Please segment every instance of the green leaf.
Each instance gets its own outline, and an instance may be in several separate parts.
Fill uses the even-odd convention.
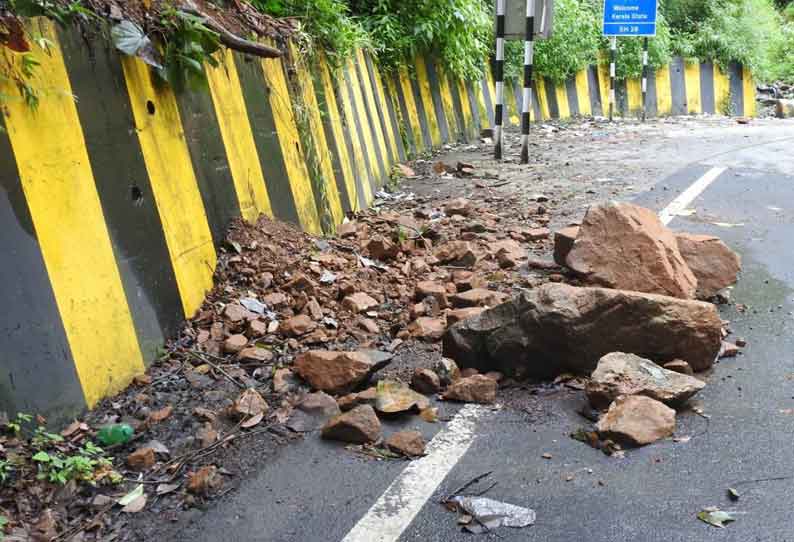
[[[720,528],[724,528],[726,523],[735,521],[735,519],[731,513],[715,508],[709,508],[701,511],[697,514],[698,519],[710,525]]]
[[[52,458],[47,452],[41,451],[32,456],[32,460],[35,461],[45,463],[49,463]]]
[[[116,502],[121,506],[126,506],[144,494],[144,488],[143,484],[138,484],[135,488],[128,493]]]

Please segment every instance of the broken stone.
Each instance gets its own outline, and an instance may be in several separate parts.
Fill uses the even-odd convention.
[[[276,393],[285,393],[296,389],[299,387],[299,383],[291,370],[286,368],[279,368],[274,371],[273,376],[273,391]]]
[[[440,390],[441,386],[440,378],[436,373],[429,369],[423,368],[415,368],[412,378],[411,385],[418,393],[429,394],[435,394]]]
[[[602,357],[585,388],[588,399],[594,408],[605,408],[621,395],[643,395],[672,406],[682,404],[705,387],[705,383],[693,377],[667,370],[651,361],[632,354],[614,352]]]
[[[475,288],[485,288],[487,284],[479,275],[467,270],[455,269],[452,274],[452,280],[455,285],[458,292],[461,292]]]
[[[409,325],[408,330],[411,335],[416,338],[428,341],[435,341],[441,339],[445,332],[446,326],[443,320],[444,319],[428,317],[419,317]]]
[[[227,321],[234,323],[238,323],[243,321],[248,313],[247,309],[240,305],[236,303],[229,303],[224,309],[224,316]]]
[[[461,376],[462,378],[466,378],[480,373],[477,369],[469,367],[461,370]]]
[[[725,358],[734,357],[738,355],[739,349],[736,344],[726,341],[722,341],[719,358]]]
[[[352,393],[339,398],[337,401],[339,408],[343,411],[347,411],[360,405],[367,404],[374,406],[377,395],[377,387],[371,387],[357,393]]]
[[[694,372],[691,367],[686,361],[682,360],[674,360],[663,364],[663,367],[667,370],[686,375],[693,376]]]
[[[569,253],[573,246],[579,231],[579,226],[569,226],[559,230],[554,233],[554,253],[553,258],[556,263],[562,266],[567,265],[566,261]]]
[[[526,252],[519,243],[513,240],[504,240],[492,244],[491,249],[496,257],[500,267],[503,268],[510,268],[519,266],[521,261],[527,258]]]
[[[377,441],[381,434],[381,425],[373,408],[369,405],[360,405],[349,411],[331,418],[322,429],[322,437],[326,439],[335,440],[357,444],[364,444]]]
[[[239,418],[253,417],[266,412],[269,408],[263,397],[253,388],[248,388],[241,393],[230,407],[229,413],[232,417]]]
[[[241,334],[232,335],[225,340],[223,346],[225,352],[230,353],[237,353],[244,349],[247,344],[248,344],[248,340],[246,336]]]
[[[297,356],[293,367],[295,371],[315,389],[334,394],[341,394],[348,393],[365,381],[370,375],[388,364],[388,360],[374,361],[368,354],[360,352],[311,350]]]
[[[266,323],[259,320],[254,320],[249,323],[248,330],[248,336],[252,338],[262,337],[268,333],[268,326]]]
[[[611,202],[590,207],[585,216],[576,239],[566,259],[567,266],[592,284],[618,289],[665,295],[686,299],[694,298],[697,280],[679,251],[675,235],[663,225],[657,215],[652,210],[625,203]]]
[[[547,228],[530,228],[523,231],[523,236],[526,241],[534,242],[548,239],[552,232]]]
[[[425,455],[425,442],[421,433],[417,431],[400,431],[389,436],[385,443],[386,447],[393,452],[401,454],[408,457],[419,457]]]
[[[237,357],[240,362],[247,363],[267,363],[273,360],[273,353],[268,349],[257,347],[248,347],[240,351]]]
[[[452,325],[458,322],[481,314],[487,307],[465,307],[447,312],[447,324]]]
[[[316,298],[312,297],[306,304],[304,310],[313,320],[318,321],[322,320],[323,316],[323,312]]]
[[[379,381],[376,390],[375,409],[379,412],[385,414],[394,414],[412,411],[422,411],[430,406],[428,399],[423,395],[411,389],[401,382],[387,381]]]
[[[596,427],[601,437],[639,446],[646,445],[671,436],[675,430],[675,410],[656,400],[643,396],[633,395],[620,397],[613,402],[609,409],[599,420]]]
[[[370,333],[379,333],[380,329],[376,321],[370,318],[361,318],[357,321],[360,328]]]
[[[697,287],[696,294],[699,299],[709,299],[717,295],[720,290],[735,283],[737,279],[737,275],[741,268],[741,260],[739,256],[722,242],[719,238],[714,236],[679,233],[676,237],[678,249],[697,280]]]
[[[341,413],[340,409],[335,399],[323,392],[318,392],[307,394],[295,407],[287,423],[287,427],[296,432],[307,432],[319,429],[324,426],[329,419]]]
[[[451,297],[452,304],[457,308],[495,306],[504,301],[508,296],[502,293],[480,288],[476,288],[460,293],[456,294]]]
[[[473,267],[476,263],[478,258],[470,243],[466,241],[450,241],[437,248],[435,252],[435,256],[440,264],[450,265],[457,267]]]
[[[222,477],[216,466],[212,465],[200,467],[196,472],[188,472],[187,491],[194,494],[201,495],[207,494],[213,490],[219,489],[223,483]]]
[[[306,334],[316,329],[317,325],[307,314],[300,314],[282,322],[279,328],[284,335],[294,337],[298,337]]]
[[[284,289],[293,292],[305,292],[309,295],[315,295],[316,291],[316,286],[314,282],[302,273],[297,273],[292,280],[284,284]],[[271,304],[266,301],[266,303]]]
[[[416,175],[413,169],[408,166],[404,164],[398,163],[397,166],[403,176],[408,177],[408,178],[416,176]]]
[[[428,297],[432,297],[437,301],[440,308],[446,308],[448,305],[447,293],[446,288],[443,284],[433,281],[420,281],[415,288],[415,297],[418,302]]]
[[[460,215],[463,216],[468,216],[472,210],[472,206],[470,201],[464,198],[457,198],[447,202],[444,208],[444,213],[448,216]]]
[[[137,471],[144,471],[149,469],[155,465],[155,456],[154,449],[150,447],[142,447],[127,455],[127,463],[130,468]]]
[[[433,370],[438,376],[442,386],[447,386],[462,376],[459,368],[455,361],[449,358],[444,358],[435,363]]]
[[[268,305],[274,307],[280,307],[286,304],[288,300],[286,295],[280,292],[274,292],[263,297],[264,302]]]
[[[566,372],[582,375],[591,374],[602,356],[617,351],[632,353],[656,361],[685,358],[696,371],[704,370],[712,365],[719,350],[721,339],[721,320],[713,304],[643,293],[597,288],[580,288],[558,283],[549,283],[523,293],[509,301],[450,327],[444,336],[443,353],[463,367],[476,367],[482,372],[497,370],[509,376],[523,375],[538,378],[551,378]]]
[[[448,387],[443,396],[443,399],[463,402],[484,403],[491,403],[495,400],[497,385],[496,381],[483,375],[478,374],[468,377],[459,379],[455,381]]]
[[[368,311],[380,305],[379,302],[370,296],[362,292],[357,292],[345,297],[342,302],[343,307],[354,313],[359,313]]]
[[[357,232],[357,223],[352,221],[343,223],[337,226],[336,232],[338,236],[343,238],[355,236]]]
[[[381,236],[377,236],[369,241],[367,244],[367,250],[371,258],[378,260],[385,261],[393,259],[398,255],[400,250],[399,246],[393,243],[389,240]]]

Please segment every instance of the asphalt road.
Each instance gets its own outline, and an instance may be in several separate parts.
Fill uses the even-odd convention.
[[[679,414],[676,435],[686,441],[669,440],[627,452],[623,459],[611,458],[569,437],[570,432],[588,423],[577,413],[584,395],[563,390],[534,398],[542,405],[543,416],[512,408],[478,409],[468,420],[472,434],[464,442],[441,442],[451,434],[443,425],[410,420],[430,438],[440,431],[439,462],[411,471],[405,462],[373,461],[312,437],[285,448],[255,476],[206,512],[195,511],[163,540],[308,542],[319,541],[443,541],[472,540],[473,535],[462,533],[454,515],[438,504],[439,499],[477,475],[493,470],[488,497],[535,509],[537,524],[524,529],[505,529],[476,537],[483,540],[594,541],[794,541],[794,445],[794,143],[794,124],[779,123],[748,140],[745,133],[727,133],[722,143],[697,148],[698,134],[690,134],[684,149],[666,148],[645,160],[675,160],[659,168],[669,172],[652,188],[636,196],[635,201],[659,211],[713,166],[728,168],[689,206],[695,213],[675,217],[669,226],[676,230],[716,234],[743,256],[743,270],[732,299],[748,308],[741,314],[731,304],[721,309],[736,337],[745,338],[748,344],[740,356],[718,362],[696,402],[709,419],[688,410]],[[737,520],[721,530],[696,520],[698,511],[710,505],[734,512]],[[727,487],[735,487],[742,495],[736,503],[727,499]],[[750,483],[745,481],[788,476],[792,478]],[[455,407],[444,405],[447,417],[455,415]]]

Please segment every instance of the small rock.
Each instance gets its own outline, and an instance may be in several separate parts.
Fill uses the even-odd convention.
[[[733,343],[726,341],[722,341],[721,348],[719,355],[719,358],[725,358],[734,357],[738,355],[739,349],[737,345]]]
[[[337,399],[337,404],[342,411],[348,411],[358,406],[366,404],[370,405],[374,407],[375,402],[377,398],[377,387],[371,387],[359,392],[346,395]]]
[[[547,228],[530,228],[523,232],[524,239],[531,242],[540,241],[548,239],[552,232]]]
[[[301,314],[284,321],[280,326],[280,330],[284,335],[292,337],[298,337],[306,334],[316,329],[317,325],[307,314]]]
[[[735,340],[735,344],[737,347],[744,348],[747,344],[746,340],[742,338],[738,338]]]
[[[411,389],[401,382],[389,381],[387,380],[378,382],[376,392],[375,409],[379,412],[385,414],[395,414],[413,411],[418,412],[430,407],[428,399],[423,395]]]
[[[418,302],[428,297],[432,297],[437,301],[440,308],[446,308],[448,303],[446,287],[442,284],[435,281],[420,281],[415,288],[415,298]]]
[[[381,424],[372,406],[368,405],[360,405],[345,413],[335,416],[328,421],[322,430],[322,437],[326,439],[335,440],[357,444],[364,444],[377,441],[381,434]]]
[[[353,221],[343,223],[337,226],[336,232],[338,236],[342,238],[351,237],[355,236],[357,232],[357,223]]]
[[[418,393],[429,394],[436,394],[441,388],[441,384],[439,376],[436,373],[429,369],[423,368],[415,368],[412,378],[411,385]]]
[[[487,307],[464,307],[466,308],[455,309],[447,312],[447,324],[450,326],[460,321],[480,315]]]
[[[460,293],[456,294],[451,297],[452,304],[457,308],[494,306],[504,301],[508,296],[502,293],[480,288],[476,288]]]
[[[705,383],[693,377],[667,370],[653,362],[633,354],[614,352],[601,357],[585,388],[588,399],[594,408],[605,408],[619,396],[628,395],[641,395],[649,397],[669,405],[680,405],[705,387]]]
[[[205,495],[212,491],[220,488],[223,483],[222,477],[217,468],[213,465],[208,465],[200,468],[195,472],[188,473],[187,490],[188,492],[199,495]]]
[[[396,258],[400,251],[400,247],[389,240],[381,236],[377,236],[369,241],[366,246],[370,257],[376,260],[386,261]]]
[[[401,431],[391,435],[385,442],[386,447],[393,452],[401,454],[408,457],[419,457],[425,455],[425,442],[421,433],[417,431]]]
[[[299,383],[294,374],[290,369],[284,368],[279,368],[274,371],[273,376],[273,389],[274,393],[284,393],[299,388]]]
[[[288,300],[286,294],[279,292],[274,292],[267,295],[263,297],[263,301],[268,305],[274,307],[280,307],[286,304]]]
[[[370,333],[375,334],[380,332],[380,329],[376,321],[370,318],[360,318],[358,321],[358,326],[362,329]]]
[[[445,387],[457,380],[462,376],[459,368],[455,361],[449,358],[444,357],[434,364],[433,372],[438,375],[441,385]]]
[[[466,378],[461,378],[453,382],[447,389],[443,396],[447,400],[478,403],[493,403],[496,397],[497,383],[492,379],[482,375],[477,374]]]
[[[248,312],[243,306],[236,303],[229,303],[224,309],[224,318],[228,321],[233,323],[237,323],[241,322],[245,319]]]
[[[240,351],[237,357],[240,362],[247,363],[267,363],[273,360],[273,353],[268,349],[257,347],[248,347]]]
[[[307,432],[319,429],[324,426],[329,419],[341,413],[340,409],[335,399],[323,392],[317,392],[306,395],[296,406],[286,425],[287,427],[296,432]]]
[[[408,330],[412,337],[429,341],[435,341],[440,339],[444,334],[446,330],[446,325],[443,319],[428,317],[419,317],[409,325]]]
[[[410,178],[411,177],[415,177],[416,175],[413,169],[408,166],[404,164],[398,163],[397,166],[403,176]]]
[[[295,371],[315,389],[335,394],[348,393],[367,379],[372,373],[388,364],[388,359],[376,362],[366,353],[358,352],[310,350],[297,356],[293,367]]]
[[[357,292],[345,297],[342,302],[342,306],[354,313],[359,313],[368,311],[379,306],[379,302],[365,293],[361,292]]]
[[[566,261],[568,254],[573,246],[579,231],[579,226],[577,225],[562,228],[554,233],[554,253],[553,258],[556,263],[562,266],[566,266]]]
[[[155,465],[155,451],[150,447],[141,447],[128,455],[126,460],[129,467],[137,471],[144,471],[149,469]]]
[[[450,265],[457,267],[471,267],[476,264],[478,257],[470,243],[465,241],[450,241],[439,247],[435,252],[435,256],[440,264]]]
[[[444,213],[448,216],[458,215],[467,216],[472,212],[472,206],[470,201],[464,198],[457,198],[447,202],[444,208]]]
[[[248,345],[248,340],[246,336],[241,334],[230,335],[224,342],[223,346],[225,353],[237,353],[244,349]]]
[[[662,403],[648,397],[637,395],[619,397],[613,402],[609,409],[601,418],[597,424],[597,430],[602,438],[615,440],[639,446],[649,444],[664,438],[670,437],[675,432],[675,411]]]
[[[254,320],[249,323],[248,328],[248,336],[252,338],[256,338],[264,336],[268,333],[268,326],[266,323],[259,320]]]

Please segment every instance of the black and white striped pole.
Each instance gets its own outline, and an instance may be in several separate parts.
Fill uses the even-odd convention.
[[[527,164],[529,160],[528,152],[529,148],[530,114],[532,103],[532,92],[531,85],[533,66],[534,42],[534,20],[535,0],[527,0],[526,11],[526,24],[525,37],[524,60],[522,109],[522,132],[521,141],[522,145],[520,161],[521,164]]]
[[[495,159],[500,160],[502,157],[502,130],[503,116],[504,94],[504,47],[505,25],[505,0],[497,0],[496,9],[496,48],[495,71],[495,91],[496,95],[495,114],[495,127],[494,131],[495,143]]]
[[[616,97],[615,89],[616,67],[617,45],[617,36],[610,36],[610,78],[609,101],[609,120],[613,121],[613,112],[615,104],[615,95]]]
[[[648,65],[648,52],[649,38],[645,36],[643,42],[642,65],[642,88],[641,86],[642,94],[642,122],[646,122],[647,104],[647,87]]]

